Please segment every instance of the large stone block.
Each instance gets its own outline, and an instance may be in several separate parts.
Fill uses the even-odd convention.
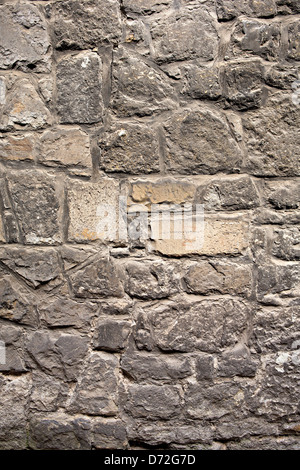
[[[100,416],[111,416],[116,415],[118,408],[118,384],[117,380],[118,358],[107,353],[92,353],[89,357],[81,377],[75,389],[68,408],[69,412]]]
[[[98,320],[95,330],[94,335],[93,345],[94,349],[100,350],[104,350],[113,352],[117,352],[121,351],[125,348],[127,341],[129,335],[131,331],[132,325],[129,321],[125,321],[108,319]]]
[[[289,261],[295,261],[300,259],[300,231],[299,227],[294,227],[287,229],[281,229],[279,228],[274,230],[274,239],[272,251],[272,254],[278,258]]]
[[[90,302],[84,303],[76,302],[67,298],[55,297],[53,298],[47,298],[47,300],[39,302],[37,307],[39,312],[41,323],[50,328],[65,327],[74,327],[83,330],[87,329],[90,325],[91,320],[98,307]]]
[[[128,444],[127,439],[127,431],[123,421],[119,420],[111,419],[99,419],[98,417],[94,423],[92,430],[93,440],[93,446],[97,449],[101,450],[106,449],[118,449],[116,450],[126,449]]]
[[[37,314],[35,307],[35,300],[33,294],[29,294],[13,277],[8,275],[1,278],[0,283],[0,317],[6,320],[12,321],[12,322],[24,324],[32,326],[37,326],[38,323]]]
[[[191,265],[183,278],[185,284],[185,288],[188,293],[206,295],[215,293],[228,294],[237,294],[249,296],[251,292],[252,281],[251,266],[249,265],[236,262],[235,263],[225,260],[202,261],[202,260]]]
[[[57,110],[61,123],[78,123],[89,124],[101,121],[102,117],[102,98],[101,94],[102,78],[102,63],[99,56],[94,52],[83,52],[75,55],[65,57],[60,60],[57,65],[57,75],[56,79],[57,89]]]
[[[124,117],[136,115],[141,116],[147,116],[175,108],[177,104],[172,100],[175,98],[174,91],[165,74],[153,67],[147,62],[132,54],[123,47],[120,47],[114,52],[112,68],[112,91],[111,102],[114,110],[118,116]]]
[[[277,210],[283,210],[298,209],[300,206],[300,182],[291,180],[289,180],[287,185],[287,180],[279,180],[275,181],[266,181],[265,190],[265,194],[268,202]]]
[[[16,68],[26,72],[49,72],[51,69],[51,52],[50,39],[47,30],[47,26],[37,6],[25,4],[20,2],[12,5],[0,5],[0,27],[1,31],[0,46],[0,69]]]
[[[101,149],[100,164],[100,168],[109,173],[123,173],[140,174],[155,173],[159,172],[159,138],[158,131],[147,125],[120,123],[115,123],[110,126],[101,137],[99,143]]]
[[[127,401],[125,405],[125,410],[135,418],[146,418],[150,421],[160,419],[164,420],[173,418],[180,414],[181,403],[181,399],[179,391],[175,386],[161,385],[138,385],[134,384],[129,386],[127,396]]]
[[[146,204],[157,204],[166,203],[181,204],[193,200],[196,188],[193,184],[186,181],[178,180],[170,178],[165,178],[154,181],[133,181],[131,187],[131,199],[135,202]]]
[[[118,224],[119,203],[118,199],[119,193],[119,185],[117,181],[109,178],[94,182],[69,181],[67,198],[68,200],[69,220],[68,231],[68,241],[85,242],[93,240],[116,240],[118,236],[119,222]]]
[[[237,172],[242,163],[242,155],[241,151],[232,135],[229,125],[224,115],[207,107],[202,107],[196,111],[186,110],[175,114],[166,121],[164,125],[166,137],[166,153],[165,160],[167,171],[184,174],[213,174],[219,172]]]
[[[190,97],[196,99],[208,99],[215,100],[221,97],[222,93],[218,68],[214,66],[210,67],[206,66],[203,66],[203,64],[196,64],[192,63],[184,67],[185,77],[185,84],[182,90],[182,94]]]
[[[265,263],[258,267],[257,290],[258,300],[265,304],[274,305],[288,305],[293,304],[293,299],[299,295],[300,277],[300,270],[299,263],[295,262],[288,262],[284,263]]]
[[[175,351],[182,352],[202,351],[207,352],[218,352],[227,347],[235,345],[246,329],[250,314],[250,310],[246,303],[236,300],[225,299],[220,300],[212,299],[185,303],[181,302],[172,302],[145,308],[140,311],[137,323],[135,337],[137,345],[140,349],[153,349],[156,345],[161,350],[167,352]]]
[[[275,0],[260,0],[256,1],[248,0],[217,0],[216,5],[217,13],[219,21],[226,21],[231,20],[240,15],[253,16],[262,17],[262,18],[275,16],[277,12],[276,4]]]
[[[4,134],[0,135],[0,150],[1,158],[5,161],[33,161],[34,159],[35,151],[34,147],[35,147],[36,136],[31,133],[23,133],[21,134],[10,134],[8,135]]]
[[[120,39],[122,30],[121,27],[121,15],[118,0],[65,0],[63,1],[56,1],[45,7],[46,13],[52,25],[54,34],[54,44],[57,49],[89,49],[102,44],[113,43],[117,43]]]
[[[242,118],[245,136],[245,141],[248,151],[249,164],[251,173],[259,176],[263,175],[268,176],[300,176],[299,134],[297,129],[300,121],[300,108],[292,102],[291,95],[282,95],[278,94],[269,99],[267,106],[260,110],[250,111]]]
[[[198,9],[189,10],[188,8],[173,12],[166,17],[160,18],[150,27],[150,32],[152,37],[153,49],[152,58],[159,63],[187,60],[198,58],[204,61],[209,61],[213,60],[217,53],[218,35],[214,24],[214,20],[210,13],[202,7]]]

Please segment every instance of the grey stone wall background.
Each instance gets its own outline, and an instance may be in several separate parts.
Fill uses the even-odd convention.
[[[53,1],[0,1],[0,274],[0,337],[3,359],[0,368],[0,449],[138,449],[150,446],[177,449],[299,449],[300,246],[299,71],[300,50],[299,31],[299,0],[59,0]],[[204,247],[189,254],[181,241],[159,240],[134,241],[108,240],[97,232],[97,203],[107,203],[116,207],[121,194],[134,204],[182,204],[188,201],[205,205],[206,228]]]

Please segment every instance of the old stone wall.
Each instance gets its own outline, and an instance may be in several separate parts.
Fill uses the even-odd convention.
[[[300,292],[300,163],[299,0],[53,0],[49,1],[0,1],[0,341],[0,449],[138,449],[150,447],[180,449],[300,449],[299,436]],[[183,208],[191,215],[196,208],[205,207],[198,226],[180,236]],[[170,211],[170,233],[165,233],[160,221],[161,211]],[[193,235],[202,232],[196,244]]]

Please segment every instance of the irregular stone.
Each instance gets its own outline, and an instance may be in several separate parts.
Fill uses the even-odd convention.
[[[92,431],[93,431],[93,446],[97,449],[101,450],[106,449],[126,449],[128,444],[126,427],[122,421],[117,419],[97,419],[94,423]]]
[[[30,301],[27,292],[10,276],[5,276],[0,281],[0,317],[6,320],[9,320],[18,323],[36,326],[38,321],[37,318],[37,313],[33,301],[33,295],[30,293]]]
[[[77,377],[82,365],[84,357],[87,351],[88,345],[87,338],[83,338],[79,336],[68,334],[62,334],[57,337],[46,332],[37,331],[28,335],[27,347],[28,353],[44,372],[57,378],[69,381],[74,381]]]
[[[284,436],[282,437],[263,437],[257,438],[243,439],[240,441],[233,441],[228,443],[228,450],[249,450],[286,451],[286,450],[293,451],[300,450],[299,438],[292,436]]]
[[[215,293],[226,294],[243,294],[248,297],[251,294],[252,280],[251,266],[244,264],[221,260],[203,261],[202,260],[190,266],[183,278],[185,285],[185,289],[188,293],[206,295]]]
[[[132,379],[139,382],[144,381],[152,382],[153,381],[162,381],[165,383],[174,382],[192,375],[192,369],[190,360],[188,358],[176,355],[173,355],[169,357],[159,356],[146,353],[131,351],[127,351],[122,355],[121,368],[124,373]]]
[[[230,440],[237,440],[246,438],[251,439],[251,436],[269,435],[270,436],[279,434],[278,425],[274,423],[270,423],[265,419],[253,417],[245,418],[241,420],[233,421],[229,420],[228,423],[225,416],[224,421],[219,423],[217,430],[217,439],[224,439],[229,441],[228,443],[231,444]]]
[[[106,315],[118,315],[131,316],[131,311],[133,307],[133,302],[131,299],[123,298],[122,299],[114,300],[116,299],[111,299],[107,302],[103,301],[104,302],[100,302],[100,313]]]
[[[292,298],[299,296],[299,290],[300,274],[299,263],[293,263],[279,264],[272,263],[260,265],[258,269],[257,289],[259,301],[270,305],[280,305],[292,303]]]
[[[172,12],[166,17],[158,18],[149,29],[152,37],[153,50],[152,57],[157,63],[171,62],[176,61],[189,60],[198,58],[204,61],[209,61],[213,60],[217,52],[218,35],[214,24],[213,17],[206,10],[202,8],[191,10],[187,9]]]
[[[99,44],[116,43],[120,40],[122,31],[121,26],[121,18],[118,0],[74,0],[68,0],[66,1],[56,1],[45,8],[47,15],[52,25],[54,33],[54,44],[57,49],[89,49],[93,47],[97,47]]]
[[[257,367],[257,362],[251,358],[250,352],[246,346],[239,345],[231,350],[224,352],[218,362],[218,376],[225,377],[232,377],[236,376],[247,377],[254,377],[256,373]]]
[[[27,445],[27,432],[26,425],[27,419],[26,415],[27,407],[27,403],[31,387],[31,380],[29,374],[21,376],[5,376],[1,374],[0,379],[0,450],[24,450]]]
[[[300,5],[298,1],[299,0],[276,0],[276,2],[278,6],[278,13],[286,14],[299,13],[300,13]]]
[[[90,151],[89,136],[78,128],[74,128],[72,129],[58,129],[45,132],[40,139],[40,144],[38,162],[46,166],[55,167],[72,167],[92,169],[92,161]]]
[[[117,405],[118,397],[117,373],[118,361],[117,357],[106,353],[92,353],[89,358],[86,364],[81,378],[76,387],[67,411],[74,413],[80,413],[99,416],[111,416],[116,415],[118,409]]]
[[[123,0],[123,7],[126,14],[135,13],[142,14],[140,13],[147,14],[156,13],[162,11],[164,7],[171,5],[171,0]]]
[[[126,321],[113,320],[109,319],[110,320],[102,320],[98,321],[94,334],[93,347],[98,350],[104,350],[114,352],[118,352],[124,349],[126,345],[128,337],[131,331],[132,324],[130,322]]]
[[[179,391],[175,386],[161,385],[134,385],[136,384],[128,386],[127,401],[124,407],[126,411],[135,418],[146,418],[150,420],[164,419],[162,420],[170,419],[180,414],[181,402]]]
[[[0,130],[9,131],[11,130],[30,129],[36,130],[41,129],[52,123],[52,119],[49,111],[30,81],[26,79],[21,79],[16,81],[13,87],[9,92],[4,105],[0,111],[1,121]]]
[[[117,123],[111,125],[102,136],[99,143],[101,149],[100,164],[100,168],[109,173],[116,172],[135,174],[142,174],[155,173],[159,171],[159,139],[157,130],[153,129],[148,125],[147,126],[136,124],[124,124]]]
[[[42,173],[25,171],[19,171],[9,175],[8,185],[15,212],[22,235],[25,244],[55,244],[61,242],[60,223],[60,215],[59,192],[57,182],[57,177],[46,176]]]
[[[300,59],[300,41],[299,39],[300,27],[298,22],[290,24],[287,28],[288,40],[288,51],[287,56],[290,60],[291,59],[299,61]]]
[[[241,15],[262,17],[262,18],[275,16],[277,12],[276,4],[274,0],[260,0],[256,1],[248,0],[217,0],[216,5],[217,13],[219,21],[226,21],[231,20],[242,14]]]
[[[167,352],[173,351],[184,352],[200,351],[213,353],[221,351],[225,347],[234,346],[238,341],[246,327],[250,311],[247,305],[243,302],[235,300],[225,299],[217,300],[213,299],[187,303],[179,302],[171,302],[141,309],[137,322],[135,336],[137,348],[151,350],[156,345],[161,350]]]
[[[36,412],[53,412],[58,411],[59,407],[63,406],[67,398],[68,392],[68,385],[52,376],[50,376],[40,371],[33,371],[32,378],[32,390],[31,390],[29,406],[31,411]]]
[[[91,450],[91,425],[88,418],[77,418],[71,417],[61,412],[49,413],[46,415],[36,415],[30,420],[29,431],[29,443],[31,448],[37,450]]]
[[[204,222],[200,219],[196,223],[196,227],[191,225],[191,217],[185,216],[184,220],[187,224],[190,230],[183,233],[181,224],[183,217],[180,213],[177,217],[178,221],[172,229],[170,234],[164,236],[160,236],[159,231],[163,219],[159,216],[151,219],[152,238],[155,242],[152,242],[151,249],[163,254],[170,256],[182,256],[195,253],[211,256],[223,254],[231,254],[235,255],[243,253],[249,245],[249,225],[246,219],[236,218],[224,218],[212,216],[204,218]],[[179,233],[175,230],[178,225],[180,228]]]
[[[265,353],[296,350],[300,344],[300,321],[298,313],[299,307],[297,306],[285,308],[279,307],[267,307],[257,310],[256,314],[254,317],[253,332],[251,340],[251,344],[258,353]]]
[[[260,21],[260,22],[253,20],[244,19],[238,21],[232,36],[231,53],[235,56],[241,56],[241,53],[245,53],[245,55],[257,55],[268,61],[275,61],[279,58],[282,43],[281,34],[281,27],[280,23],[268,23]]]
[[[167,178],[168,179],[160,179],[154,182],[152,181],[141,181],[133,182],[131,186],[131,197],[133,201],[143,203],[149,203],[153,204],[168,203],[181,204],[186,202],[192,200],[195,194],[195,186],[192,184],[184,181]]]
[[[33,250],[26,248],[6,248],[1,250],[1,262],[18,275],[22,277],[29,286],[36,288],[43,284],[48,283],[58,277],[60,273],[60,269],[58,257],[56,251],[50,248],[44,249],[40,248],[36,248]]]
[[[4,242],[4,243],[6,242],[6,238],[4,226],[2,214],[0,212],[0,242]]]
[[[299,74],[297,67],[293,68],[289,65],[277,64],[272,66],[267,70],[266,70],[264,78],[266,83],[271,86],[276,88],[283,89],[291,90],[293,83],[298,80]]]
[[[0,137],[0,149],[1,157],[5,162],[5,160],[14,161],[33,161],[35,152],[34,151],[34,146],[36,138],[33,134],[22,133],[21,135],[19,134],[14,135],[12,134],[8,135],[2,134]]]
[[[140,116],[146,116],[169,110],[174,109],[176,105],[172,99],[175,99],[173,89],[166,78],[165,74],[155,68],[142,60],[141,57],[136,57],[132,55],[123,47],[119,47],[114,53],[112,67],[112,87],[111,104],[116,114],[121,117],[126,117],[135,115]]]
[[[19,3],[12,5],[0,5],[0,28],[2,32],[0,40],[0,68],[5,69],[16,68],[25,72],[51,72],[51,52],[50,41],[45,20],[43,18],[37,6]]]
[[[196,377],[198,382],[200,382],[203,380],[207,379],[211,379],[213,378],[215,374],[214,365],[214,360],[213,356],[206,354],[202,354],[198,355],[197,353],[196,363],[195,368],[196,366]]]
[[[300,182],[291,180],[287,183],[286,179],[281,181],[267,181],[265,189],[268,201],[275,209],[280,210],[292,209],[296,209],[300,207]]]
[[[233,138],[228,124],[225,117],[221,113],[214,111],[207,107],[203,107],[195,111],[188,110],[175,114],[165,122],[164,127],[166,134],[166,166],[169,171],[184,174],[213,174],[221,171],[226,172],[230,172],[237,171],[241,164],[242,158],[241,152],[237,144]]]
[[[84,298],[119,297],[123,297],[123,289],[121,281],[121,274],[119,269],[112,260],[103,258],[95,261],[94,263],[77,271],[70,276],[70,280],[75,297]]]
[[[299,136],[297,130],[300,120],[299,108],[292,103],[290,96],[276,95],[269,99],[268,106],[264,107],[263,110],[250,111],[242,117],[242,121],[244,129],[246,145],[248,149],[250,170],[253,174],[261,176],[295,176],[300,175]]]
[[[231,64],[224,67],[222,79],[223,85],[223,91],[227,106],[240,111],[244,111],[249,109],[258,108],[262,105],[264,96],[266,91],[262,85],[262,79],[263,69],[261,63],[252,61],[254,62],[248,62],[236,64]]]
[[[23,373],[28,371],[25,365],[24,358],[22,352],[23,348],[23,330],[19,328],[12,326],[3,324],[5,325],[1,325],[0,338],[1,343],[4,344],[5,352],[5,361],[0,361],[0,372],[8,372],[14,374]]]
[[[252,179],[247,176],[236,176],[229,178],[221,178],[213,179],[211,183],[199,186],[196,195],[196,202],[203,204],[206,210],[243,210],[252,209],[260,205],[260,200],[258,191]]]
[[[295,261],[300,259],[300,231],[299,227],[295,227],[288,229],[277,229],[273,232],[275,237],[272,251],[272,255],[284,260],[291,261]]]
[[[56,298],[53,300],[47,299],[47,302],[42,302],[38,305],[38,309],[41,321],[51,328],[62,327],[69,327],[82,328],[90,326],[91,317],[95,313],[97,306],[90,303],[79,303],[67,298]]]
[[[75,123],[90,124],[101,121],[102,117],[102,99],[101,95],[102,77],[102,63],[99,56],[94,52],[82,52],[74,55],[65,57],[60,60],[57,65],[57,74],[56,78],[57,88],[57,111],[59,115],[60,122],[65,124],[70,123]]]
[[[191,64],[185,68],[185,78],[186,82],[184,87],[182,91],[183,94],[195,99],[208,99],[215,100],[221,97],[222,93],[219,77],[219,71],[214,67],[208,67],[198,64]]]
[[[158,299],[167,297],[178,292],[178,280],[173,267],[160,262],[152,263],[132,261],[126,264],[126,272],[125,291],[131,296],[143,299]]]
[[[70,180],[68,187],[68,204],[69,214],[68,241],[85,242],[98,239],[103,240],[116,240],[118,235],[119,222],[117,218],[119,201],[118,202],[119,190],[119,185],[117,181],[112,179],[102,179],[101,181],[93,183],[79,181],[75,182]]]
[[[232,418],[241,414],[241,412],[245,415],[243,386],[233,382],[225,382],[223,383],[212,384],[208,383],[204,388],[202,384],[191,384],[187,387],[185,399],[186,405],[186,409],[188,417],[194,419],[214,420],[214,422],[224,416]]]
[[[88,246],[79,246],[73,247],[75,246],[62,245],[60,248],[60,255],[63,261],[64,265],[64,270],[68,272],[70,270],[85,262],[97,254],[99,254],[99,250],[91,246],[87,247]]]

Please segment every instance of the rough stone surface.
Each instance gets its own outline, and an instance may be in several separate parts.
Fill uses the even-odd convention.
[[[170,452],[214,450],[299,450],[300,280],[300,192],[299,119],[300,95],[299,0],[0,0],[0,425],[0,450],[89,450]]]

